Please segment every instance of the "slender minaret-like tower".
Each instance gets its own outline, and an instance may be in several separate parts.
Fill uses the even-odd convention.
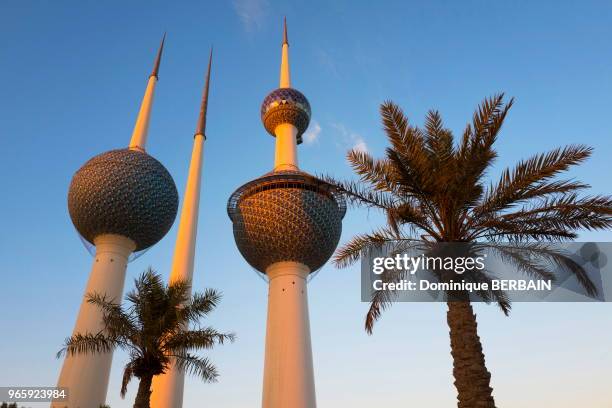
[[[149,121],[164,42],[163,38],[146,90],[133,132],[129,148],[112,150],[94,157],[76,172],[71,182],[68,195],[68,207],[72,222],[83,239],[95,246],[95,254],[93,264],[73,332],[83,334],[96,334],[103,330],[102,312],[98,307],[87,303],[86,294],[98,293],[120,304],[122,297],[128,259],[131,253],[144,250],[158,242],[169,230],[176,216],[178,204],[178,194],[172,177],[161,163],[145,152]],[[51,407],[64,408],[97,408],[105,402],[113,353],[66,355],[57,386],[68,388],[69,401],[53,403]]]
[[[211,49],[200,110],[199,116],[194,137],[191,160],[189,167],[188,176],[181,212],[170,278],[170,283],[177,281],[192,281],[194,265],[194,260],[197,231],[202,168],[203,164],[203,154],[206,137],[206,119],[212,59],[212,49]],[[152,387],[151,408],[182,408],[184,383],[184,372],[177,369],[173,364],[165,375],[154,376]]]
[[[302,135],[308,126],[311,113],[309,103],[303,94],[291,87],[288,52],[289,46],[285,22],[282,49],[280,86],[265,98],[261,108],[261,117],[266,130],[276,138],[275,161],[273,171],[244,185],[234,192],[228,201],[228,213],[233,223],[233,232],[238,249],[250,265],[267,276],[269,287],[262,406],[266,408],[315,408],[316,402],[307,295],[307,277],[323,266],[338,245],[342,227],[341,222],[346,210],[345,202],[332,186],[300,170],[297,159],[297,146],[302,140]]]

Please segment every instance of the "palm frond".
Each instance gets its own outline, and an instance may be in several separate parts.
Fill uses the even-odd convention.
[[[502,290],[493,290],[492,280],[493,280],[492,274],[488,273],[484,270],[472,270],[468,274],[464,274],[463,278],[467,281],[475,283],[486,283],[488,288],[487,290],[481,290],[475,291],[475,295],[479,297],[484,302],[488,304],[495,302],[502,312],[507,316],[508,316],[511,310],[511,300],[506,292]]]
[[[426,138],[422,130],[417,127],[409,126],[407,118],[399,106],[390,101],[386,101],[381,106],[381,115],[384,129],[391,144],[391,147],[386,149],[387,158],[393,166],[397,174],[397,181],[405,187],[412,186],[420,186],[419,188],[424,191],[428,191],[433,186],[432,171],[432,167],[425,140]]]
[[[373,291],[370,302],[370,306],[366,315],[365,322],[364,324],[366,332],[371,335],[373,333],[373,329],[376,322],[382,315],[384,311],[391,307],[397,297],[397,291],[379,290],[377,291]],[[380,276],[380,278],[384,283],[398,282],[405,278],[406,274],[406,270],[388,269],[383,272]]]
[[[574,192],[531,202],[530,206],[524,206],[518,210],[502,214],[494,218],[484,217],[480,220],[480,225],[474,226],[473,237],[491,238],[495,236],[502,237],[513,240],[521,236],[528,237],[537,240],[574,238],[578,235],[574,231],[581,229],[592,230],[609,229],[612,225],[612,197],[602,196],[595,196],[579,198]]]
[[[166,297],[169,303],[173,305],[177,305],[185,303],[189,300],[191,288],[190,282],[183,280],[177,280],[172,282],[168,285],[166,293]]]
[[[569,229],[562,226],[546,225],[535,225],[527,223],[513,222],[508,222],[501,219],[492,219],[480,224],[484,227],[478,234],[471,237],[482,238],[495,242],[502,240],[506,240],[513,243],[531,240],[539,242],[550,241],[564,241],[577,238],[577,233]]]
[[[422,143],[422,140],[414,140],[415,134],[410,132],[410,128],[407,117],[399,106],[391,101],[384,101],[380,108],[380,111],[384,129],[392,144],[400,149],[406,148],[406,146],[416,143]]]
[[[377,291],[373,294],[368,311],[365,318],[364,327],[368,334],[373,334],[374,325],[382,315],[383,312],[389,308],[390,308],[393,303],[388,291]]]
[[[66,339],[63,347],[56,355],[57,359],[64,355],[68,355],[71,356],[79,354],[94,354],[107,353],[113,351],[116,347],[125,345],[117,340],[119,339],[109,337],[101,332],[96,334],[88,333],[84,334],[78,333]]]
[[[161,315],[160,310],[164,309],[165,300],[166,296],[165,285],[160,275],[156,274],[152,268],[148,268],[145,272],[135,279],[135,288],[126,295],[126,300],[131,303],[134,310],[139,321],[145,324],[149,325],[153,322],[157,321]]]
[[[398,292],[385,290],[373,291],[370,300],[370,306],[366,315],[365,322],[365,329],[368,334],[372,334],[375,323],[381,317],[382,313],[392,305],[398,296]],[[422,251],[430,245],[422,240],[412,239],[398,239],[400,240],[389,241],[385,243],[386,252],[391,258],[396,254],[405,253],[413,251]],[[397,269],[386,269],[378,276],[383,283],[396,283],[406,279],[407,271],[403,269]]]
[[[564,270],[575,276],[578,282],[586,291],[587,295],[593,297],[597,296],[598,292],[597,288],[594,282],[592,281],[583,267],[572,259],[571,255],[565,251],[545,246],[540,251],[540,256],[545,257],[553,264],[562,270]]]
[[[500,93],[488,98],[486,98],[479,106],[473,116],[472,125],[474,138],[470,141],[473,149],[480,145],[483,147],[491,147],[494,143],[498,133],[508,112],[513,104],[514,101],[512,97],[509,102],[504,105],[504,93]]]
[[[478,107],[473,116],[472,124],[467,126],[462,138],[462,142],[457,152],[457,168],[459,171],[457,174],[457,181],[460,185],[469,186],[477,184],[480,179],[486,170],[497,156],[496,152],[493,148],[495,141],[507,114],[513,105],[513,99],[504,105],[504,94],[500,93],[484,100]]]
[[[588,296],[595,297],[598,293],[596,285],[590,278],[584,268],[572,259],[571,254],[564,250],[552,246],[548,243],[536,242],[520,242],[522,243],[504,244],[484,243],[479,246],[493,249],[501,258],[517,267],[518,271],[522,272],[534,277],[553,281],[557,281],[557,269],[564,270],[575,276],[580,285],[584,288]],[[509,259],[504,257],[511,257],[515,259]]]
[[[389,193],[377,191],[371,188],[370,184],[356,181],[341,181],[326,175],[322,175],[318,177],[333,187],[340,193],[343,194],[346,199],[348,204],[355,205],[363,205],[384,210],[393,206],[393,198]]]
[[[121,306],[108,299],[106,295],[102,295],[98,293],[91,293],[86,296],[87,302],[99,308],[103,313],[103,321],[107,335],[112,338],[126,338],[133,337],[137,331],[137,328],[133,318],[121,308]]]
[[[216,382],[219,374],[215,366],[210,361],[208,358],[200,357],[187,353],[178,353],[171,356],[176,358],[176,365],[178,369],[192,375],[196,375],[206,382]]]
[[[201,318],[206,316],[214,310],[218,305],[222,297],[221,292],[211,289],[206,289],[204,294],[196,293],[192,296],[191,301],[185,305],[181,312],[183,316],[181,320],[185,323],[196,321]]]
[[[221,333],[212,328],[209,327],[197,330],[181,331],[173,334],[164,341],[163,348],[173,354],[184,352],[190,349],[199,350],[211,349],[217,344],[221,345],[227,342],[234,342],[236,337],[234,333]]]
[[[421,146],[422,142],[411,147],[407,147],[404,152],[388,147],[385,151],[387,158],[395,173],[394,176],[398,185],[406,195],[414,195],[418,194],[423,195],[423,192],[429,192],[436,187],[435,168],[431,163],[431,159],[425,148]],[[416,128],[410,132],[417,133],[421,131]],[[414,138],[421,139],[422,135]]]
[[[514,266],[518,272],[539,279],[555,281],[557,276],[547,267],[548,265],[542,262],[542,258],[539,251],[530,248],[540,247],[539,243],[523,243],[522,245],[516,244],[513,245],[505,244],[498,245],[494,244],[482,244],[482,247],[489,248],[505,263]]]
[[[438,164],[436,167],[441,169],[440,163],[444,163],[453,158],[454,154],[454,146],[453,135],[449,130],[444,128],[443,122],[440,113],[436,110],[430,110],[427,114],[425,120],[425,141],[431,160]]]
[[[157,311],[154,313],[155,318],[144,322],[147,327],[154,327],[158,333],[162,333],[173,332],[179,330],[189,322],[185,318],[184,307],[185,303],[190,301],[190,296],[191,286],[190,282],[183,280],[174,280],[164,290],[164,294],[158,301]]]
[[[393,168],[388,160],[384,159],[380,160],[374,160],[370,154],[361,150],[353,149],[347,153],[347,159],[355,173],[359,175],[362,182],[369,184],[376,190],[390,193],[399,194],[398,185],[393,177]]]
[[[575,190],[583,187],[585,185],[571,183],[547,185],[543,183],[572,166],[581,163],[591,155],[592,148],[581,145],[574,145],[556,149],[547,153],[534,156],[527,160],[519,162],[513,170],[508,169],[504,170],[498,183],[487,190],[481,203],[473,209],[477,217],[507,209],[519,202],[545,194],[549,194],[552,190]]]
[[[387,228],[381,228],[369,234],[359,234],[355,236],[348,242],[338,249],[335,253],[333,259],[333,263],[339,268],[344,268],[353,264],[358,261],[366,250],[374,248],[381,248],[384,244],[397,241],[397,238],[391,230]]]
[[[122,378],[122,383],[120,393],[121,398],[124,398],[127,392],[127,387],[134,375],[134,364],[132,360],[125,365]]]

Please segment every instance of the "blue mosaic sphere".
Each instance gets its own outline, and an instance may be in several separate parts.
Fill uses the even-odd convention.
[[[342,228],[342,220],[346,211],[345,200],[332,186],[313,176],[300,171],[278,171],[269,173],[242,186],[233,193],[228,202],[228,214],[233,223],[233,231],[236,244],[241,254],[250,265],[261,273],[266,273],[267,268],[274,263],[284,261],[296,261],[308,266],[311,273],[321,268],[332,255],[340,239]]]
[[[274,131],[277,125],[288,123],[292,124],[298,129],[297,142],[298,144],[302,143],[302,136],[308,127],[311,116],[311,110],[309,102],[303,94],[297,90],[292,88],[278,88],[267,95],[262,104],[261,109],[261,118],[264,126],[270,135],[275,136]]]
[[[72,222],[82,237],[92,244],[97,236],[105,234],[116,234],[129,238],[135,242],[137,251],[145,249],[153,245],[163,238],[174,222],[178,207],[178,193],[174,182],[170,174],[160,162],[146,153],[128,149],[117,149],[98,155],[86,162],[74,175],[70,185],[68,196],[68,208]]]

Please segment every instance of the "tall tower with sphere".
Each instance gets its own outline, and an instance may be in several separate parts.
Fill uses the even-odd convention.
[[[266,96],[261,108],[261,117],[265,128],[275,139],[275,158],[273,171],[243,185],[232,194],[228,203],[228,213],[233,223],[233,232],[238,249],[250,265],[268,278],[269,287],[262,404],[262,408],[315,408],[316,404],[314,377],[308,309],[307,284],[309,275],[322,267],[332,254],[339,242],[346,207],[343,198],[330,185],[299,169],[297,157],[297,145],[302,142],[302,136],[309,124],[311,113],[309,102],[302,93],[291,87],[289,64],[289,46],[285,21],[282,48],[280,87]]]
[[[162,39],[128,148],[112,150],[94,157],[84,164],[75,174],[71,182],[68,195],[68,207],[72,222],[83,239],[95,247],[95,255],[85,293],[99,293],[120,304],[122,297],[128,259],[133,252],[145,250],[163,238],[170,228],[176,216],[178,204],[178,193],[172,177],[160,162],[145,152],[150,117],[164,43]],[[54,403],[51,407],[88,408],[97,408],[105,402],[113,353],[69,355],[65,358],[57,386],[69,388],[69,402]],[[72,333],[95,334],[103,330],[102,311],[97,307],[88,303],[84,295]]]
[[[206,121],[212,61],[212,49],[211,49],[198,119],[193,141],[192,153],[180,217],[169,283],[180,281],[192,282],[194,266],[198,221],[204,147],[206,139]],[[181,408],[183,404],[184,378],[184,373],[172,364],[166,373],[153,377],[151,400],[151,408]]]

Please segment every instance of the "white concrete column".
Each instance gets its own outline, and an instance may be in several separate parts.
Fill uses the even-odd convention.
[[[177,281],[186,281],[191,282],[193,277],[195,249],[196,243],[201,183],[201,171],[203,163],[204,138],[202,134],[195,135],[186,188],[184,196],[174,253],[171,274],[169,280],[170,284]],[[153,377],[151,404],[151,408],[181,408],[183,400],[184,378],[184,373],[172,365],[165,374]]]
[[[279,87],[282,88],[290,88],[291,86],[290,72],[289,61],[289,47],[288,43],[284,42],[282,46],[282,50],[281,65]]]
[[[194,141],[186,186],[184,195],[176,241],[169,284],[178,281],[191,281],[193,276],[195,249],[196,244],[200,197],[202,168],[203,164],[204,140],[203,134],[199,134],[194,137]]]
[[[136,123],[134,128],[129,146],[129,149],[136,150],[145,151],[148,133],[150,118],[154,99],[155,87],[158,78],[152,74],[149,78],[145,93],[139,112]]]
[[[275,149],[275,160],[274,169],[275,171],[282,170],[298,170],[297,145],[297,136],[298,130],[293,124],[279,124],[275,129],[276,140]]]
[[[122,299],[128,257],[135,248],[135,242],[125,237],[112,234],[98,236],[94,241],[96,252],[92,268],[74,328],[73,334],[97,333],[103,329],[102,312],[97,306],[92,305],[87,302],[86,295],[90,293],[106,294],[108,298],[120,303]],[[52,403],[51,406],[57,408],[96,408],[105,403],[112,360],[112,352],[103,354],[83,354],[72,356],[66,356],[58,382],[58,387],[68,387],[69,402]]]
[[[307,295],[307,277],[310,271],[306,265],[296,262],[278,262],[268,267],[266,273],[269,278],[269,290],[263,390],[262,408],[316,408],[316,402]]]

